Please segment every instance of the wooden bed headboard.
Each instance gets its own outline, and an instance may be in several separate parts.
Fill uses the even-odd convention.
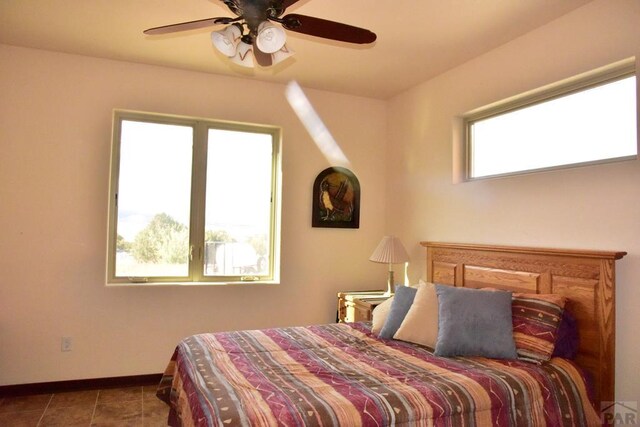
[[[525,293],[552,293],[564,295],[569,300],[568,307],[576,318],[580,335],[580,346],[576,362],[592,374],[596,401],[615,401],[615,261],[622,258],[627,252],[570,250],[467,244],[420,242],[427,249],[427,281],[437,283],[472,288],[491,287]]]

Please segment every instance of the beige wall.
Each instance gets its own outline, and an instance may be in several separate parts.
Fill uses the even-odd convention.
[[[384,232],[384,153],[386,137],[386,104],[381,101],[310,90],[306,93],[349,159],[362,188],[360,230],[315,229],[311,227],[311,190],[316,175],[329,165],[317,149],[284,98],[284,86],[136,64],[118,62],[0,45],[0,385],[156,373],[163,371],[179,338],[199,332],[334,322],[337,290],[384,288],[386,267],[367,261]],[[283,129],[283,173],[282,276],[281,285],[225,287],[105,288],[106,231],[112,108],[128,109],[280,125]],[[61,336],[73,337],[73,351],[64,354],[60,351]]]
[[[415,240],[410,250],[413,264],[423,262],[412,274],[414,279],[424,274],[423,250],[415,243],[416,236],[425,240],[628,251],[629,255],[617,264],[617,354],[616,399],[621,400],[640,400],[640,342],[637,337],[637,329],[640,324],[640,287],[637,282],[640,275],[640,161],[634,161],[457,184],[452,184],[453,118],[475,108],[634,55],[640,58],[640,2],[633,0],[599,0],[400,95],[389,101],[389,138],[388,155],[389,159],[387,195],[387,212],[390,230],[406,241]]]

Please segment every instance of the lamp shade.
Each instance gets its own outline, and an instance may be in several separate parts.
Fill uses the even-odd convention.
[[[237,51],[235,55],[231,57],[231,61],[235,64],[250,68],[254,67],[253,49],[253,45],[241,41],[238,45]]]
[[[399,239],[394,236],[384,236],[383,238],[374,251],[369,260],[374,262],[381,263],[395,264],[402,263],[409,261],[409,257],[404,247]]]
[[[220,31],[212,32],[211,35],[212,43],[220,52],[229,57],[233,57],[236,53],[238,45],[242,36],[241,29],[235,25],[231,25]]]
[[[292,49],[285,44],[281,49],[277,51],[272,54],[272,61],[273,65],[277,64],[294,55],[295,53]]]
[[[283,28],[274,25],[266,21],[259,25],[256,43],[259,50],[265,53],[273,53],[282,49],[286,41],[286,34]]]

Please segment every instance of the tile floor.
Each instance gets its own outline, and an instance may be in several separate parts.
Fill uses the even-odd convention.
[[[7,427],[33,427],[56,426],[60,427],[91,426],[116,426],[120,427],[135,426],[166,426],[169,409],[167,405],[155,396],[156,386],[139,386],[134,387],[94,390],[35,395],[29,396],[0,398],[0,426]]]

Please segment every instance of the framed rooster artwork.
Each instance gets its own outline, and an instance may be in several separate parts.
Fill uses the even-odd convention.
[[[348,169],[341,167],[330,167],[319,173],[314,182],[313,191],[312,226],[328,228],[359,228],[360,200],[360,185],[356,176]]]

